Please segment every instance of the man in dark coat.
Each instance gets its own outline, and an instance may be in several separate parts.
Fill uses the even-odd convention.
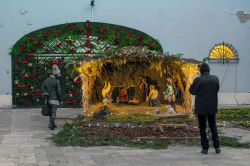
[[[210,72],[209,65],[205,63],[201,63],[203,64],[199,65],[200,69],[200,76],[195,78],[192,83],[190,87],[189,92],[193,95],[195,95],[195,114],[197,115],[199,124],[200,133],[202,150],[201,153],[206,154],[208,153],[209,145],[206,130],[206,121],[208,120],[209,127],[211,131],[213,144],[216,153],[220,153],[221,152],[219,142],[218,133],[216,125],[216,116],[218,103],[218,99],[217,95],[219,90],[219,78],[213,75],[210,75]]]
[[[60,80],[57,78],[60,77],[60,71],[57,65],[53,65],[52,68],[52,75],[45,80],[42,85],[42,92],[46,95],[48,96],[49,105],[51,113],[50,116],[50,120],[48,128],[49,128],[52,130],[57,127],[54,122],[55,120],[57,108],[62,100],[62,93],[61,91]]]

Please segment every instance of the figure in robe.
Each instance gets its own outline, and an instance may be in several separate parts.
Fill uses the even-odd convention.
[[[116,100],[117,103],[128,103],[128,95],[127,88],[125,87],[121,87],[120,90],[119,94]]]
[[[167,85],[166,90],[162,93],[164,93],[164,97],[167,102],[167,104],[169,104],[174,108],[172,109],[176,110],[176,106],[174,105],[176,105],[175,101],[176,103],[176,99],[174,90],[173,85],[171,80],[167,80]]]
[[[138,85],[139,86],[140,94],[140,102],[145,102],[147,97],[148,86],[146,81],[147,80],[142,77],[138,78],[140,79],[140,81]]]
[[[155,87],[154,85],[150,85],[150,90],[149,94],[147,98],[148,103],[149,101],[149,106],[156,106],[160,105],[159,95],[158,91]]]

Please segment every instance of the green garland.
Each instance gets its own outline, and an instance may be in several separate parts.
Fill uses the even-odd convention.
[[[58,64],[63,71],[62,86],[63,84],[65,106],[74,107],[81,105],[81,90],[80,86],[81,82],[78,80],[74,82],[76,75],[73,71],[74,69],[74,65],[80,60],[86,59],[87,60],[111,56],[114,51],[125,46],[132,46],[145,47],[162,53],[162,48],[158,41],[146,34],[137,30],[122,26],[110,24],[93,22],[80,22],[78,23],[68,23],[45,28],[32,32],[22,37],[11,49],[13,78],[13,103],[18,106],[22,107],[42,105],[43,102],[40,88],[42,81],[46,79],[51,71],[51,66],[54,64]],[[48,57],[43,55],[50,55]]]

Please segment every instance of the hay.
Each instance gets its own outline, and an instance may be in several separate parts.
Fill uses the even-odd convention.
[[[167,113],[167,109],[165,104],[161,104],[160,106],[156,107],[150,107],[146,104],[134,105],[127,105],[123,104],[119,105],[115,104],[110,104],[110,107],[109,111],[113,114],[120,115],[143,114],[151,115],[155,115],[155,109],[158,108],[159,108],[161,114]],[[95,103],[97,104],[92,104],[88,112],[90,116],[94,114],[96,112],[100,110],[103,106],[103,104],[101,103]],[[176,112],[179,113],[183,113],[187,112],[183,106],[181,105],[176,105]]]
[[[160,95],[160,99],[163,100],[162,92],[164,91],[167,79],[171,78],[181,92],[183,98],[183,102],[180,110],[184,112],[191,112],[191,96],[188,91],[190,85],[195,75],[197,74],[198,70],[197,66],[191,63],[183,62],[179,58],[171,57],[167,57],[145,49],[143,48],[132,48],[128,47],[123,49],[109,58],[86,62],[83,62],[77,70],[82,81],[82,100],[84,111],[87,116],[92,115],[93,111],[98,110],[97,105],[101,107],[102,98],[100,99],[102,89],[105,81],[110,82],[112,87],[111,92],[116,87],[122,87],[126,86],[135,88],[135,98],[137,99],[141,97],[139,88],[140,77],[149,78],[157,83],[157,87]],[[132,105],[120,106],[112,104],[110,106],[115,113],[125,114],[137,112],[144,113],[154,113],[154,108],[145,105],[131,106]],[[164,110],[164,105],[159,108]]]

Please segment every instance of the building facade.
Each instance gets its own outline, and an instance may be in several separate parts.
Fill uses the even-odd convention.
[[[218,1],[212,0],[208,1],[202,0],[191,0],[187,1],[183,0],[178,1],[170,0],[130,0],[126,1],[112,0],[107,1],[103,0],[95,0],[93,8],[90,4],[91,0],[76,0],[72,1],[64,0],[55,0],[51,1],[47,0],[40,1],[28,0],[14,0],[10,1],[6,0],[1,0],[0,5],[0,99],[0,108],[8,107],[12,107],[12,68],[10,51],[13,45],[24,35],[39,29],[68,22],[80,22],[88,20],[96,22],[110,23],[130,27],[139,30],[148,34],[159,40],[163,48],[164,52],[177,53],[181,53],[186,58],[193,58],[201,61],[209,56],[211,50],[217,43],[227,43],[233,46],[237,52],[239,60],[235,62],[222,61],[210,62],[211,72],[219,77],[221,87],[219,97],[219,104],[250,104],[250,73],[248,73],[250,60],[250,49],[249,45],[250,41],[250,2],[247,0],[222,0]]]

